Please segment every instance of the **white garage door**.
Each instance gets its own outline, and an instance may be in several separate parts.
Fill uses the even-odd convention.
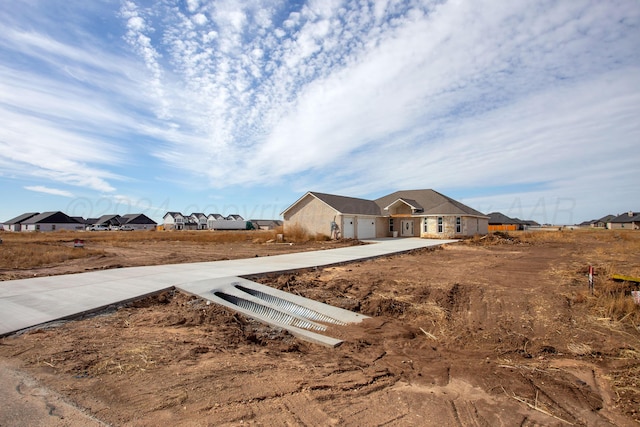
[[[343,217],[343,224],[342,237],[345,238],[355,238],[355,232],[354,221],[355,223],[354,217]]]
[[[369,218],[358,218],[357,225],[357,237],[359,240],[366,239],[375,238],[375,219]]]

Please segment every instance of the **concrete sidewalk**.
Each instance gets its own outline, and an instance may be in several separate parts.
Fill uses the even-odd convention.
[[[413,238],[396,239],[375,239],[367,242],[372,244],[324,250],[255,258],[210,262],[125,268],[0,282],[0,337],[20,330],[56,320],[67,318],[114,304],[143,297],[171,287],[207,279],[285,271],[337,264],[363,259],[371,258],[454,242],[456,240],[437,240]]]

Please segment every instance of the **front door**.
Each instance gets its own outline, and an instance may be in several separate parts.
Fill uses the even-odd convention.
[[[415,235],[414,234],[414,224],[413,220],[402,220],[401,223],[401,236],[406,237]]]

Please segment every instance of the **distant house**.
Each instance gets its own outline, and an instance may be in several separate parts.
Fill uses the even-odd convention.
[[[207,224],[208,220],[207,216],[203,213],[192,213],[188,218],[188,223],[193,225],[197,230],[205,230],[208,228]]]
[[[183,230],[185,225],[185,217],[181,213],[177,212],[167,212],[163,218],[163,226],[165,230]]]
[[[488,231],[511,231],[522,230],[524,227],[521,220],[517,219],[511,218],[499,212],[493,212],[488,214],[489,218],[488,223]]]
[[[202,213],[193,213],[187,217],[178,212],[167,212],[163,218],[164,230],[245,230],[247,227],[247,223],[240,215],[232,214],[226,217],[219,214],[212,214],[206,215]]]
[[[595,219],[586,221],[581,222],[583,223],[578,224],[579,227],[587,228],[609,228],[609,224],[611,220],[615,218],[615,216],[613,215],[608,215],[599,219]]]
[[[3,223],[4,230],[18,232],[22,230],[22,223],[27,220],[39,214],[38,212],[31,212],[29,213],[25,213],[9,220]]]
[[[94,223],[89,225],[102,226],[108,228],[113,228],[118,227],[122,224],[120,215],[116,214],[106,214],[98,218]]]
[[[252,224],[254,229],[259,230],[273,230],[283,225],[283,221],[279,220],[263,220],[251,219],[249,222]]]
[[[156,222],[145,215],[141,213],[136,214],[129,214],[123,215],[120,219],[122,226],[126,226],[131,228],[135,230],[155,230],[157,226]]]
[[[611,229],[617,229],[636,230],[640,229],[640,212],[629,211],[629,212],[620,215],[610,220],[609,225]]]
[[[398,191],[374,200],[370,200],[316,192],[308,192],[282,212],[285,232],[290,227],[298,226],[313,234],[323,234],[333,237],[364,239],[380,237],[407,237],[416,236],[428,238],[452,238],[488,233],[488,217],[482,213],[431,189]]]
[[[542,226],[537,222],[533,220],[521,220],[517,218],[513,218],[516,220],[521,221],[519,222],[523,225],[524,229],[539,228]]]
[[[613,215],[607,215],[595,221],[592,225],[592,227],[597,228],[609,228],[609,223],[616,217]]]
[[[72,216],[71,218],[82,224],[86,227],[86,226],[90,225],[85,218],[84,218],[80,216]]]
[[[84,230],[84,224],[79,222],[60,211],[55,211],[53,212],[47,212],[36,215],[22,222],[22,230],[31,232],[34,231],[45,231],[68,230]]]

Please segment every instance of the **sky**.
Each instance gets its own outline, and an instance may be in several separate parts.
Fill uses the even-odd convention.
[[[308,191],[374,199],[398,190],[431,188],[485,213],[499,211],[509,216],[546,223],[569,224],[640,209],[640,191],[637,178],[640,162],[640,0],[584,1],[452,1],[104,0],[16,0],[0,2],[0,175],[0,223],[25,212],[63,211],[72,216],[97,217],[103,214],[144,213],[159,222],[166,211],[239,214],[248,219],[273,219]]]

